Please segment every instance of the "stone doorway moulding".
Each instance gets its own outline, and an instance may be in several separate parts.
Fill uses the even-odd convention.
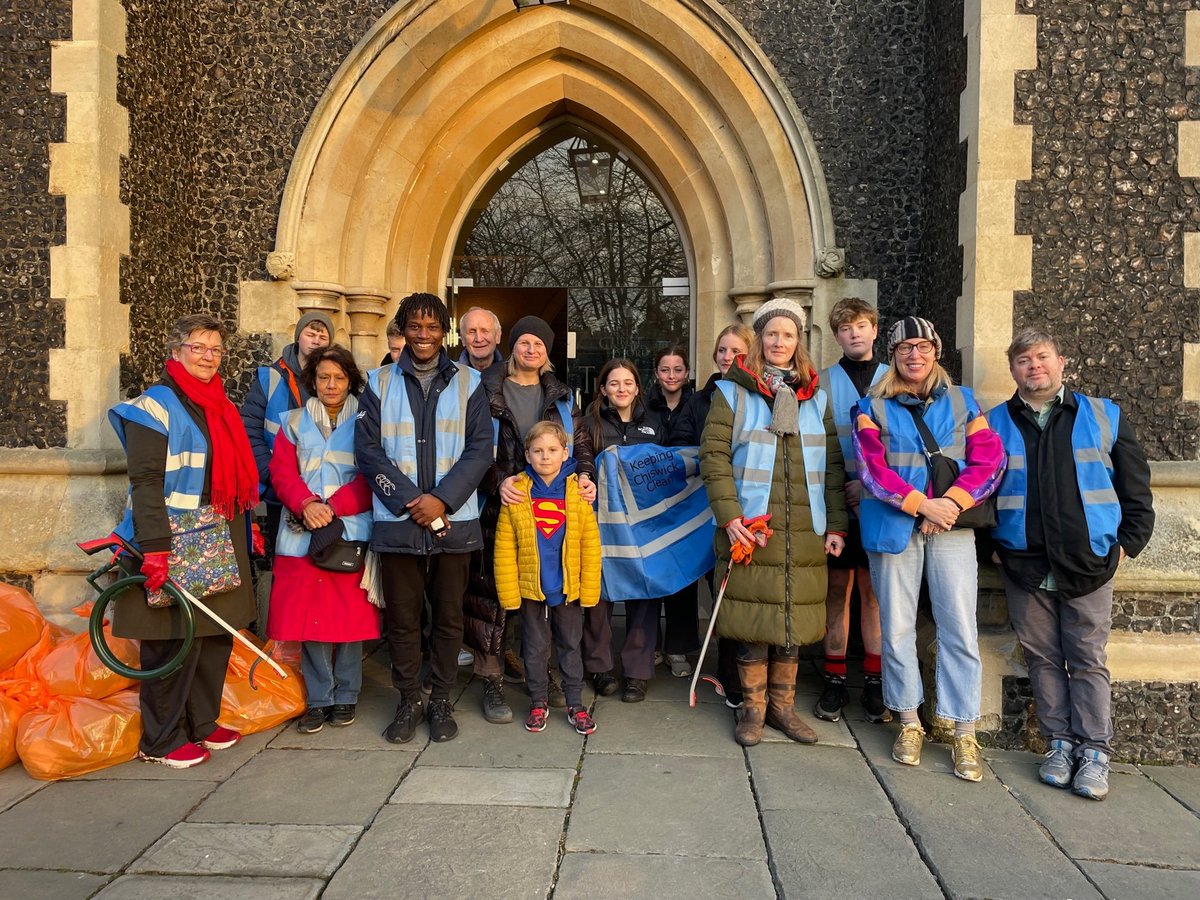
[[[689,254],[697,341],[703,365],[714,334],[736,314],[746,319],[771,296],[791,296],[812,309],[814,356],[822,363],[832,345],[821,326],[827,306],[849,287],[841,278],[844,254],[836,243],[827,189],[812,140],[795,103],[761,50],[728,12],[712,0],[580,0],[517,12],[509,0],[414,0],[391,7],[344,61],[318,104],[297,148],[282,200],[275,247],[267,262],[274,283],[242,283],[242,330],[265,331],[287,340],[298,311],[319,308],[332,313],[360,360],[378,359],[384,347],[383,320],[411,290],[443,293],[456,237],[474,197],[521,148],[564,121],[574,121],[605,136],[638,160],[675,216]],[[853,283],[855,293],[875,301],[875,283]]]

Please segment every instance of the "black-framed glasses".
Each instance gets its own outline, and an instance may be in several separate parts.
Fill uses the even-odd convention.
[[[225,348],[221,347],[211,347],[201,343],[184,343],[179,346],[185,347],[196,356],[203,357],[210,355],[216,360],[220,360],[226,352]]]
[[[894,351],[897,355],[904,356],[911,355],[914,351],[926,354],[932,352],[935,346],[933,342],[925,340],[914,342],[906,342],[895,345]]]

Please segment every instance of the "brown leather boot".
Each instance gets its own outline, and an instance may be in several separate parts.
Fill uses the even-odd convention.
[[[797,714],[794,707],[795,687],[799,662],[797,658],[771,658],[769,666],[768,706],[765,719],[767,724],[783,733],[793,740],[802,743],[816,743],[818,739],[817,734]]]
[[[738,660],[737,666],[741,681],[743,696],[743,704],[735,731],[735,740],[741,745],[747,747],[757,745],[761,739],[765,718],[767,687],[767,659],[746,661]]]

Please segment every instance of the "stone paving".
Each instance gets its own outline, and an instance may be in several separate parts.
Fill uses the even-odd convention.
[[[988,770],[981,785],[953,778],[946,746],[927,745],[921,769],[901,767],[889,758],[896,725],[869,725],[853,704],[840,724],[815,722],[821,742],[811,747],[796,746],[770,730],[762,745],[745,752],[732,741],[733,715],[707,687],[695,710],[687,705],[687,682],[660,672],[643,704],[590,696],[599,730],[584,740],[557,711],[541,735],[524,732],[525,697],[516,687],[506,693],[518,716],[511,726],[487,725],[479,710],[481,686],[462,671],[456,697],[460,736],[447,744],[430,745],[424,727],[410,745],[392,746],[379,736],[395,709],[385,663],[379,653],[367,660],[358,720],[352,727],[303,736],[290,727],[252,736],[201,766],[181,773],[135,761],[73,782],[46,784],[30,780],[18,765],[0,772],[0,898],[139,900],[433,897],[553,898],[701,897],[960,898],[1200,898],[1200,769],[1116,766],[1109,800],[1096,804],[1037,783],[1037,756],[1001,751],[987,753]],[[807,720],[820,683],[814,671],[801,672],[797,705]]]

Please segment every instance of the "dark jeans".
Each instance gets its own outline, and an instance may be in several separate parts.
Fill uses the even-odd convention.
[[[654,677],[654,653],[658,640],[658,630],[662,599],[625,601],[626,634],[621,653],[622,670],[625,677],[649,680]],[[613,603],[601,600],[597,605],[586,610],[583,643],[585,667],[588,673],[609,672],[613,666],[613,640],[611,624]]]
[[[698,583],[694,583],[663,599],[665,625],[662,642],[664,653],[671,655],[683,655],[698,651],[700,647],[698,632]]]
[[[532,703],[548,702],[550,648],[553,643],[562,677],[562,686],[569,707],[582,705],[582,685],[584,673],[581,645],[584,626],[584,610],[577,602],[549,607],[543,602],[524,600],[519,613],[523,638],[523,656],[526,684]]]
[[[1072,599],[1055,592],[1024,590],[1004,574],[1004,584],[1011,619],[1025,654],[1041,732],[1048,739],[1059,739],[1110,754],[1113,731],[1111,716],[1111,688],[1106,649],[1111,628],[1113,585],[1111,580],[1095,591]]]
[[[221,697],[233,641],[231,635],[221,635],[196,638],[181,668],[168,677],[141,682],[140,693],[142,732],[139,748],[146,756],[162,757],[186,744],[207,738],[216,728],[221,704]],[[140,645],[140,662],[143,669],[157,668],[169,661],[179,650],[181,640],[141,640]]]
[[[465,553],[424,556],[396,553],[380,553],[382,587],[385,600],[384,617],[384,636],[387,642],[391,661],[393,685],[403,696],[414,699],[420,697],[420,667],[421,661],[420,628],[421,608],[427,593],[433,607],[432,624],[429,642],[432,685],[431,700],[447,700],[457,676],[457,658],[463,635],[463,599],[467,584],[470,555]]]

